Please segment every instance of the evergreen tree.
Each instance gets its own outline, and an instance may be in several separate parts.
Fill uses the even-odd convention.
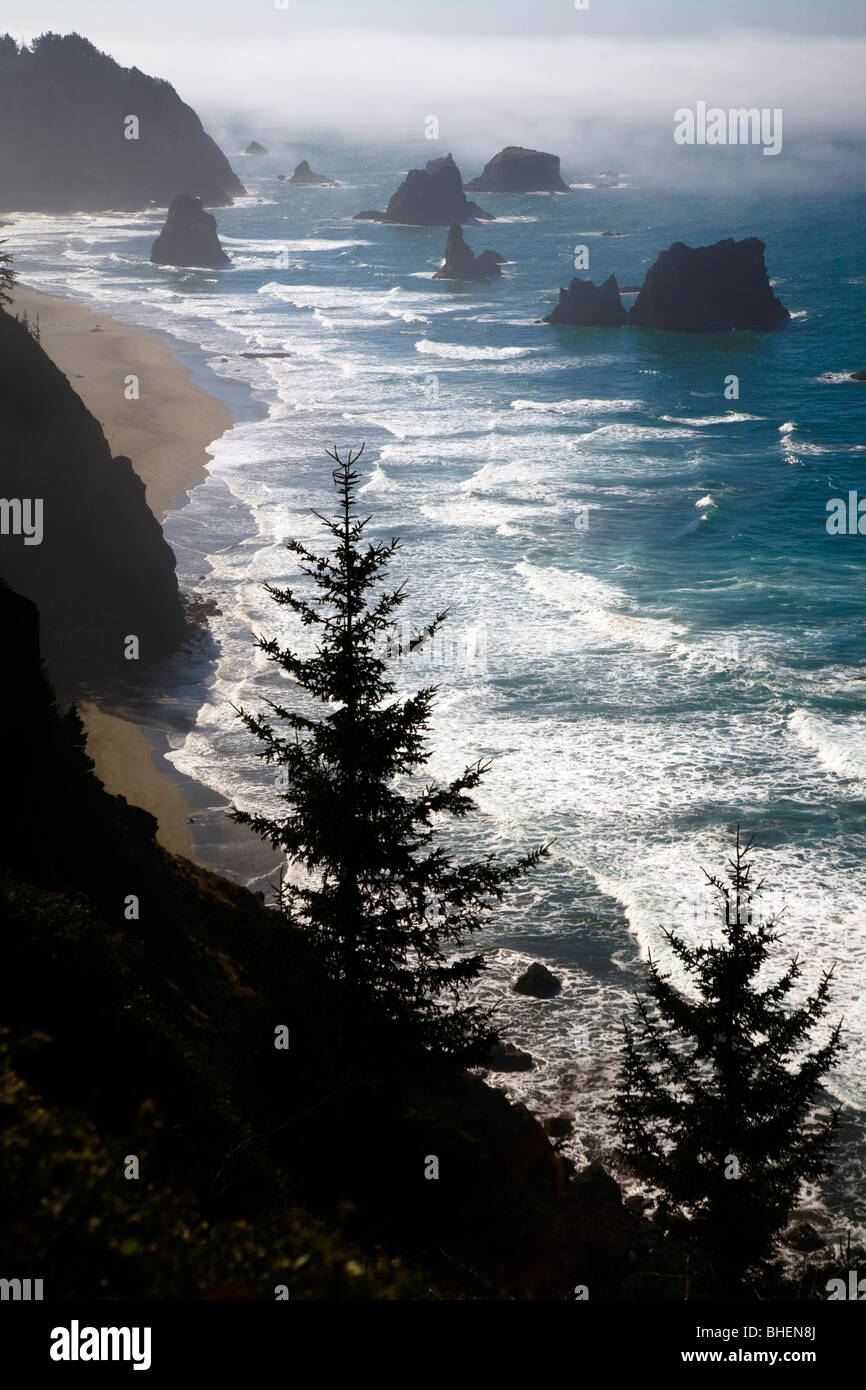
[[[827,1156],[839,1111],[815,1108],[821,1080],[837,1062],[842,1045],[838,1023],[818,1046],[809,1039],[827,1011],[832,970],[824,972],[815,992],[796,1007],[788,999],[802,971],[795,957],[775,979],[762,974],[780,937],[775,916],[763,921],[753,909],[763,886],[752,882],[751,841],[741,845],[739,828],[726,880],[705,874],[721,906],[720,940],[692,947],[671,929],[663,933],[693,989],[684,993],[649,959],[648,998],[637,998],[635,1026],[625,1025],[625,1050],[616,1104],[617,1126],[634,1169],[662,1192],[659,1220],[679,1229],[686,1217],[686,1239],[718,1286],[728,1293],[740,1287],[744,1274],[770,1254],[775,1234],[786,1224],[803,1180],[817,1180],[828,1171]]]
[[[12,256],[1,249],[7,244],[6,240],[0,240],[0,304],[7,304],[12,302],[12,293],[16,280],[16,273],[12,267]]]
[[[264,746],[259,756],[282,769],[284,813],[277,819],[235,810],[234,819],[251,827],[306,873],[303,883],[281,886],[280,909],[314,935],[334,976],[344,981],[349,1014],[375,1000],[377,1016],[408,1023],[425,1048],[466,1061],[481,1057],[496,1035],[486,1014],[462,1002],[462,993],[484,967],[481,955],[460,953],[466,938],[480,929],[507,887],[529,871],[547,851],[542,848],[506,866],[493,854],[460,864],[437,841],[436,822],[442,815],[463,819],[475,809],[471,795],[488,769],[478,761],[447,785],[418,785],[417,774],[427,760],[426,737],[436,686],[425,687],[407,699],[395,698],[396,685],[389,673],[389,657],[415,653],[438,632],[448,613],[440,613],[400,644],[396,617],[406,597],[403,585],[391,589],[381,582],[401,543],[368,542],[364,534],[371,518],[359,518],[355,497],[362,446],[342,460],[337,449],[326,451],[337,465],[332,474],[340,505],[334,519],[318,515],[334,543],[330,553],[317,555],[295,540],[286,548],[300,559],[307,592],[265,585],[273,600],[315,631],[319,643],[311,656],[259,636],[258,646],[299,688],[298,707],[268,700],[264,713],[237,712]],[[300,692],[325,707],[320,719],[314,704]]]

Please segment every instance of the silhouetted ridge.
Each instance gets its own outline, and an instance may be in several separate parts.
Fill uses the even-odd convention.
[[[153,203],[166,207],[179,188],[189,190],[210,205],[223,206],[246,192],[220,149],[203,129],[199,118],[168,82],[120,65],[81,36],[48,33],[21,48],[9,34],[0,38],[0,196],[4,209],[55,212],[71,210],[138,209]]]
[[[0,535],[0,575],[41,609],[44,652],[54,679],[68,684],[106,673],[129,672],[123,644],[128,635],[138,637],[142,662],[175,647],[186,631],[176,579],[174,556],[146,502],[144,485],[125,456],[112,457],[103,431],[66,379],[21,322],[0,311],[0,495],[6,499],[41,499],[43,520],[41,544],[26,544],[23,534]]]

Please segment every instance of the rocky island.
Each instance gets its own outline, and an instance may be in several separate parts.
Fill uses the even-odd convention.
[[[569,187],[560,176],[560,158],[552,154],[517,146],[510,146],[503,149],[486,164],[481,174],[465,186],[472,191],[515,193],[538,192],[569,192]]]
[[[230,264],[230,258],[223,250],[219,241],[215,217],[205,210],[200,199],[191,193],[179,193],[173,198],[162,230],[153,244],[150,259],[153,263],[181,266],[216,267]]]
[[[709,331],[770,328],[790,319],[790,313],[773,293],[769,283],[764,258],[765,244],[757,238],[752,237],[737,241],[730,238],[706,247],[690,248],[679,241],[661,253],[647,274],[643,287],[629,313],[629,321],[636,326],[684,331]]]
[[[554,309],[542,320],[546,323],[590,327],[605,327],[622,325],[628,321],[628,316],[620,300],[620,292],[615,276],[611,275],[603,284],[597,286],[591,282],[573,278],[567,289],[560,289],[559,300]]]
[[[390,200],[385,212],[363,211],[355,215],[356,220],[369,220],[397,224],[430,226],[460,224],[475,220],[495,220],[492,216],[466,197],[460,171],[449,152],[447,156],[428,161],[424,169],[412,169]]]
[[[202,127],[199,118],[167,82],[121,66],[80,35],[48,33],[20,47],[10,35],[0,36],[0,197],[4,208],[26,211],[54,212],[144,209],[150,205],[167,206],[178,189],[187,189],[211,206],[225,206],[246,192],[221,150]]]
[[[291,177],[288,181],[293,184],[298,185],[339,187],[341,185],[337,181],[327,176],[313,172],[307,160],[302,160],[296,167]]]
[[[500,266],[506,260],[497,251],[485,250],[476,256],[466,242],[461,227],[457,222],[450,226],[445,252],[444,263],[434,274],[433,278],[467,280],[487,278],[501,276]]]
[[[267,149],[258,142],[253,139],[248,145],[244,151],[244,155],[249,156],[262,156],[268,153]]]

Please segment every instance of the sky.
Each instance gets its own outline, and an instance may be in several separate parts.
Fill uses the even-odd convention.
[[[572,154],[588,141],[596,159],[615,159],[625,140],[636,157],[655,142],[672,143],[673,111],[704,99],[709,105],[783,108],[786,160],[808,146],[813,154],[831,134],[860,139],[866,122],[866,2],[857,0],[590,0],[586,10],[567,0],[287,0],[213,0],[155,0],[129,5],[113,0],[5,0],[0,25],[22,41],[46,30],[81,33],[121,62],[169,79],[219,140],[229,130],[350,135],[423,147],[426,117],[438,116],[441,136],[433,155],[451,148],[476,157],[515,142]]]

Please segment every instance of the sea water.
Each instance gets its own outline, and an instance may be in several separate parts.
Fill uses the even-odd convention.
[[[832,1018],[844,1016],[848,1048],[828,1090],[845,1107],[836,1174],[823,1189],[837,1227],[866,1222],[862,1175],[866,1089],[866,914],[862,897],[866,808],[866,536],[827,534],[827,502],[865,485],[866,387],[845,378],[865,363],[862,194],[714,196],[655,186],[647,173],[625,173],[618,188],[593,188],[591,169],[573,168],[570,195],[477,195],[497,221],[465,229],[469,244],[507,257],[502,279],[465,285],[433,280],[447,232],[351,220],[358,209],[383,206],[419,152],[332,147],[312,160],[346,186],[296,189],[275,176],[294,167],[292,154],[236,162],[251,195],[216,213],[230,270],[155,268],[146,259],[164,213],[18,217],[8,234],[23,281],[165,333],[200,378],[234,405],[240,423],[215,444],[209,476],[165,522],[184,588],[215,602],[216,662],[176,673],[193,725],[172,735],[174,766],[236,804],[275,810],[274,780],[232,708],[288,691],[253,643],[256,633],[304,642],[262,587],[299,580],[286,538],[325,542],[312,510],[332,506],[328,446],[365,446],[359,499],[374,538],[401,537],[393,578],[408,583],[407,622],[449,608],[448,638],[425,660],[397,664],[400,691],[434,680],[440,688],[431,739],[430,773],[445,779],[480,757],[490,762],[475,816],[450,839],[461,854],[517,854],[552,840],[550,857],[508,900],[485,933],[490,966],[481,994],[496,1005],[506,1036],[533,1052],[535,1071],[497,1080],[541,1112],[580,1109],[571,1151],[579,1160],[610,1152],[607,1108],[620,1047],[620,1021],[643,982],[647,951],[669,962],[662,926],[702,941],[718,928],[701,872],[723,870],[737,822],[756,837],[766,912],[783,908],[784,955],[799,954],[806,988],[835,965]],[[539,322],[574,273],[575,247],[589,247],[589,278],[638,285],[657,254],[677,239],[695,245],[754,234],[764,240],[771,284],[794,316],[779,332],[684,335],[628,329],[556,329]],[[562,995],[548,1003],[518,998],[508,989],[519,968],[540,957],[564,980]],[[260,864],[232,869],[260,888]]]

